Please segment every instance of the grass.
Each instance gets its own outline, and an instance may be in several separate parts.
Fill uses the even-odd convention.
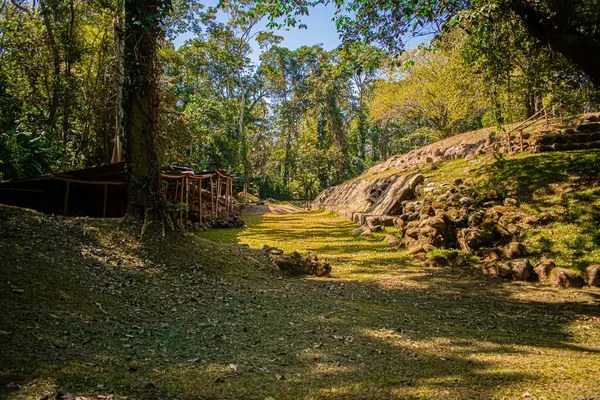
[[[197,236],[172,234],[161,240],[148,236],[141,241],[117,222],[57,218],[0,207],[1,300],[0,343],[0,396],[10,399],[39,398],[64,393],[95,398],[106,397],[135,399],[175,398],[180,399],[275,399],[518,398],[528,392],[532,398],[591,398],[600,392],[600,318],[598,290],[562,290],[526,283],[507,283],[452,269],[425,269],[411,264],[403,253],[389,248],[380,241],[357,239],[350,234],[355,225],[332,214],[321,212],[244,217],[248,225],[245,229],[207,231]],[[332,262],[332,278],[285,278],[265,267],[258,249],[266,244],[289,250],[312,251]],[[250,249],[226,243],[247,244]]]

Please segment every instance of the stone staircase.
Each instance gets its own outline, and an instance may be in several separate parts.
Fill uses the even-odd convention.
[[[573,150],[584,150],[600,148],[600,116],[596,115],[592,115],[583,119],[577,127],[573,128],[568,128],[555,131],[544,132],[534,140],[533,147],[536,152],[566,151]]]

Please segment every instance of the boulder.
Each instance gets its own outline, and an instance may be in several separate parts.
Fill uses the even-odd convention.
[[[365,238],[371,238],[373,235],[373,231],[367,228],[364,228],[362,231],[362,233],[360,235]]]
[[[422,215],[426,215],[431,216],[435,215],[435,209],[430,205],[426,205],[421,208],[420,213]]]
[[[488,232],[479,229],[471,228],[466,228],[460,230],[458,238],[458,243],[461,249],[466,253],[470,253],[483,247],[490,247],[493,242],[493,236]]]
[[[383,239],[383,241],[387,244],[391,246],[395,246],[399,244],[400,243],[400,239],[396,236],[391,234],[387,234]]]
[[[525,257],[527,255],[527,251],[525,247],[522,243],[518,242],[511,242],[504,247],[503,252],[504,258],[509,259],[513,259]]]
[[[545,281],[549,279],[551,271],[555,268],[556,268],[556,266],[553,261],[546,260],[544,260],[540,262],[535,266],[534,270],[541,280]]]
[[[509,198],[505,198],[504,203],[505,206],[510,207],[518,207],[520,206],[520,202],[517,199],[508,197]]]
[[[474,204],[474,199],[471,198],[467,196],[464,196],[458,199],[459,203],[463,206],[469,206],[473,204]]]
[[[426,260],[422,265],[425,267],[440,267],[449,266],[450,262],[446,257],[438,255],[439,256],[434,256]]]
[[[584,280],[578,272],[569,269],[563,268],[555,268],[551,271],[549,280],[552,285],[565,288],[578,288],[584,286]]]
[[[402,216],[394,219],[394,227],[399,230],[402,230],[406,223],[406,220],[402,218]]]
[[[491,233],[495,242],[499,242],[501,244],[506,244],[512,240],[512,236],[508,229],[501,224],[491,219],[487,219],[482,223],[480,224],[480,228]]]
[[[421,225],[426,226],[430,226],[435,229],[440,230],[445,230],[447,229],[447,225],[443,218],[437,217],[431,217],[424,220],[421,224]]]
[[[485,213],[481,212],[483,211],[479,211],[468,215],[468,225],[472,227],[476,227],[483,223],[485,218]],[[464,210],[466,214],[468,210]]]
[[[591,286],[600,287],[600,265],[592,265],[587,268],[586,271],[588,285]]]
[[[455,178],[457,179],[454,179],[452,183],[453,183],[454,186],[460,186],[463,182],[464,181],[460,178]]]
[[[359,227],[355,229],[352,232],[353,235],[358,236],[362,234],[364,232],[365,228],[363,227]]]
[[[522,281],[529,280],[533,280],[537,277],[531,264],[528,259],[521,259],[517,260],[513,260],[499,262],[495,261],[485,263],[482,267],[482,270],[484,274],[494,277],[498,277],[506,279],[510,279]]]
[[[297,252],[293,252],[289,255],[281,254],[273,254],[269,255],[270,260],[284,273],[291,276],[307,275],[324,276],[329,276],[331,271],[331,266],[324,260],[319,260],[316,255],[309,253],[307,256],[303,257]]]

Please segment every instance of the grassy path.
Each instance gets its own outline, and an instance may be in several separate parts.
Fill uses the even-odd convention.
[[[98,399],[365,399],[422,398],[451,399],[522,398],[525,394],[538,399],[592,398],[600,393],[600,292],[596,290],[561,290],[534,284],[493,281],[467,271],[424,268],[410,264],[405,254],[389,248],[381,242],[352,237],[353,224],[325,212],[247,216],[248,228],[210,231],[198,235],[173,233],[163,239],[146,234],[144,241],[117,221],[66,219],[0,206],[0,353],[0,398],[15,399],[73,398]],[[311,251],[332,261],[332,278],[284,278],[265,265],[259,250],[265,243],[289,251]],[[250,249],[226,243],[248,244]]]
[[[264,376],[259,372],[258,381],[248,375],[231,381],[228,387],[234,396],[241,388],[255,385],[257,399],[264,394],[279,398],[522,398],[580,398],[597,396],[600,392],[600,328],[599,291],[561,290],[535,284],[491,281],[473,273],[443,269],[433,270],[410,265],[403,253],[390,249],[381,242],[355,238],[350,234],[355,225],[325,211],[299,214],[246,216],[248,229],[204,232],[203,236],[215,241],[246,244],[252,247],[275,246],[287,251],[311,251],[330,260],[333,266],[333,277],[329,279],[287,279],[271,292],[272,299],[261,303],[273,329],[261,336],[260,355],[272,358],[273,363]]]

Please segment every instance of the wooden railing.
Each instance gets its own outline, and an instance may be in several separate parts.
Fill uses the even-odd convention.
[[[512,138],[511,134],[518,130],[520,138],[520,152],[523,153],[524,151],[524,147],[523,130],[533,125],[543,118],[546,118],[546,125],[550,124],[549,123],[547,109],[547,107],[544,107],[537,112],[526,120],[506,133],[507,139],[507,152],[510,154],[512,151]],[[544,113],[543,117],[540,114]]]

